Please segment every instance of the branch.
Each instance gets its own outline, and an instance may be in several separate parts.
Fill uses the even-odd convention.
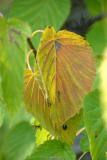
[[[33,51],[35,58],[36,58],[37,51],[35,49],[30,39],[31,38],[27,38],[27,41],[30,47]]]
[[[102,13],[92,18],[91,21],[90,26],[96,22],[106,17],[107,16],[107,12],[103,12],[105,13]]]
[[[39,32],[43,32],[43,30],[37,30],[33,32],[31,37],[29,37],[28,36],[27,41],[31,49],[31,51],[32,49],[35,57],[36,60],[36,56],[37,52],[34,47],[31,41],[31,39],[35,34]]]

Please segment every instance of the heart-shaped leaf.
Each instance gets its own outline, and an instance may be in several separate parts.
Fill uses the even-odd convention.
[[[66,31],[61,31],[56,34],[54,29],[48,26],[44,32],[43,32],[40,45],[37,54],[37,63],[34,70],[34,74],[31,70],[27,69],[25,75],[25,81],[24,94],[23,96],[27,111],[31,113],[40,123],[44,128],[52,134],[59,137],[70,144],[72,144],[79,126],[81,117],[81,112],[80,110],[82,106],[84,96],[91,90],[95,76],[96,66],[96,61],[89,44],[80,36],[74,33]],[[75,120],[75,125],[73,124]]]
[[[47,27],[43,33],[41,39],[41,43],[39,47],[37,55],[37,59],[40,71],[40,72],[46,93],[47,93],[45,97],[46,101],[48,99],[51,104],[51,110],[53,115],[57,120],[58,126],[60,126],[71,117],[72,117],[77,113],[78,113],[82,106],[84,96],[92,89],[94,78],[95,80],[96,62],[96,61],[91,48],[88,42],[82,37],[72,32],[70,32],[63,30],[56,33],[53,27]]]

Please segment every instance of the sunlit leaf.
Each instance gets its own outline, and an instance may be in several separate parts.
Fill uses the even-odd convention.
[[[41,43],[39,47],[37,55],[37,59],[43,84],[44,84],[44,88],[46,93],[45,97],[46,101],[50,100],[49,101],[51,109],[53,115],[57,120],[58,126],[60,126],[71,117],[73,117],[81,109],[84,96],[92,89],[94,78],[95,80],[96,62],[96,61],[91,48],[88,42],[84,40],[84,38],[72,32],[70,32],[63,30],[56,33],[53,27],[47,27],[45,31],[43,33],[41,39]]]
[[[100,68],[100,78],[101,82],[100,80],[100,85],[101,91],[100,89],[101,93],[101,100],[100,100],[102,107],[102,112],[106,114],[106,115],[104,118],[103,116],[105,124],[107,124],[107,46],[104,51],[103,56],[102,62]]]
[[[26,38],[27,36],[31,36],[31,32],[30,28],[27,23],[17,19],[9,19],[7,22],[6,19],[3,17],[1,17],[0,20],[0,72],[2,80],[2,89],[4,102],[5,102],[7,106],[6,106],[11,115],[11,119],[13,117],[19,108],[22,101],[23,79],[24,77],[25,61],[25,55],[27,51],[26,44]]]
[[[52,137],[52,135],[42,127],[42,130],[38,129],[36,132],[36,143],[38,147],[39,145],[44,143],[44,141],[45,141]],[[49,138],[48,139],[48,137],[49,137]]]
[[[37,160],[50,159],[54,159],[69,160],[75,160],[76,158],[76,157],[72,149],[71,150],[71,146],[68,145],[68,144],[64,142],[64,143],[58,140],[50,140],[48,141],[47,141],[43,144],[38,147],[30,157],[29,159],[28,157],[28,160],[32,160],[39,159]]]
[[[68,142],[71,146],[74,142],[74,139],[76,135],[76,133],[80,124],[81,116],[81,112],[68,120],[65,122],[64,123],[62,126],[58,127],[57,123],[57,119],[54,118],[51,111],[50,104],[47,103],[44,97],[45,97],[44,91],[38,68],[36,63],[35,69],[33,74],[32,70],[26,69],[25,78],[25,83],[23,99],[26,107],[26,110],[34,116],[46,130],[55,136],[57,136],[61,138],[62,140]],[[67,129],[65,130],[63,129],[63,125],[66,125],[67,127]]]
[[[105,124],[103,120],[104,116],[105,118],[107,117],[106,113],[102,113],[102,107],[100,103],[100,98],[99,94],[100,94],[98,90],[96,90],[91,92],[85,97],[84,101],[84,105],[83,110],[84,115],[85,125],[90,142],[90,149],[92,157],[93,160],[104,160],[106,156],[107,148],[107,124]]]
[[[51,131],[52,134],[54,134],[56,133],[52,132],[53,131],[52,122],[52,118],[53,118],[51,114],[51,110],[46,102],[44,96],[45,98],[44,93],[45,95],[43,88],[42,82],[41,79],[37,65],[36,63],[35,72],[34,74],[31,70],[27,69],[26,68],[25,78],[25,82],[23,98],[24,102],[26,106],[26,110],[34,116],[46,130]]]
[[[95,78],[96,65],[96,61],[89,44],[80,36],[74,33],[66,31],[61,31],[56,34],[54,29],[48,26],[43,33],[37,55],[37,63],[34,70],[34,74],[31,70],[27,69],[25,75],[25,82],[23,98],[26,106],[27,111],[33,115],[40,123],[44,128],[52,134],[59,137],[67,142],[72,145],[77,131],[80,124],[81,116],[81,112],[79,113],[82,106],[84,96],[90,91],[93,85],[93,81]],[[63,125],[67,126],[66,130],[63,129]],[[75,122],[76,125],[74,125],[74,120]]]

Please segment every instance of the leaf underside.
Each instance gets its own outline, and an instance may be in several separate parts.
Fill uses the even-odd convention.
[[[34,73],[31,70],[27,69],[25,75],[25,85],[23,95],[24,102],[26,106],[27,111],[31,113],[41,124],[42,126],[52,134],[56,136],[60,136],[64,140],[66,140],[69,144],[73,144],[73,138],[74,140],[79,124],[80,126],[81,113],[81,109],[83,101],[84,96],[91,90],[95,76],[96,66],[96,61],[89,44],[80,36],[74,33],[66,31],[60,31],[56,34],[54,29],[48,26],[43,33],[41,39],[41,43],[38,50],[37,55],[37,62],[35,66]],[[63,130],[62,125],[67,125],[67,130]],[[70,140],[71,136],[72,134],[72,140]],[[74,125],[74,120],[75,122],[76,125]]]
[[[77,113],[78,113],[82,106],[84,96],[92,89],[94,78],[95,80],[96,62],[96,61],[91,48],[87,41],[86,41],[80,36],[72,32],[64,31],[60,31],[56,34],[54,29],[50,27],[47,27],[45,31],[43,33],[41,39],[41,43],[39,47],[37,55],[37,59],[41,73],[42,80],[44,83],[44,88],[46,88],[46,93],[47,91],[48,98],[51,104],[51,110],[53,114],[53,115],[57,120],[57,122],[59,126],[63,124],[67,120],[71,117],[72,117]]]

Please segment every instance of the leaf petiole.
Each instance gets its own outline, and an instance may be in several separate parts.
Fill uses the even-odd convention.
[[[30,66],[29,60],[29,56],[33,51],[33,49],[32,49],[28,52],[27,57],[27,64],[29,69],[32,70]]]
[[[30,36],[30,40],[31,40],[33,36],[37,33],[42,32],[44,32],[44,30],[37,30],[33,32],[31,38]]]
[[[84,127],[80,129],[76,134],[77,137],[85,128],[86,127]]]
[[[81,160],[84,155],[90,151],[87,151],[83,153],[78,160]]]

